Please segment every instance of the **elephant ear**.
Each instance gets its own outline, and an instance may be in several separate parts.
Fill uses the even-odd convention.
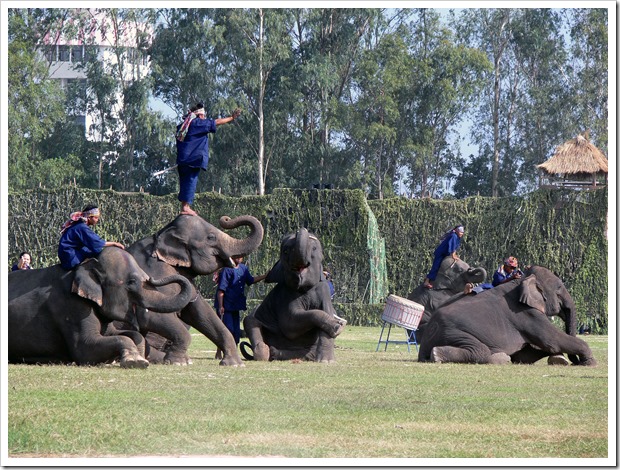
[[[281,261],[278,261],[271,269],[268,273],[264,281],[266,283],[282,283],[285,281],[284,274]]]
[[[98,271],[99,262],[95,259],[91,258],[80,264],[75,270],[75,274],[72,285],[72,292],[84,298],[91,300],[101,307],[103,302],[102,299],[102,291],[100,279]]]
[[[178,235],[176,227],[171,226],[164,229],[155,236],[155,244],[153,256],[166,263],[172,266],[185,267],[191,267],[191,262],[190,255],[187,244],[187,241]]]
[[[537,286],[537,277],[533,274],[523,280],[520,286],[520,296],[519,300],[520,302],[538,310],[545,315],[545,301],[543,296]]]

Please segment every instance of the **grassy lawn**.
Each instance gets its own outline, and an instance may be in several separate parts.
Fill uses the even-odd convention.
[[[337,341],[337,363],[328,365],[293,361],[272,363],[247,362],[244,368],[219,367],[214,357],[215,346],[201,334],[194,334],[190,353],[194,364],[188,367],[152,366],[145,370],[124,370],[115,365],[96,367],[52,366],[8,366],[8,457],[242,456],[240,457],[330,458],[606,458],[614,453],[608,446],[608,336],[584,336],[600,365],[596,368],[546,366],[546,360],[530,366],[516,365],[503,366],[418,363],[415,349],[409,354],[405,345],[389,345],[388,350],[375,352],[381,328],[347,327]],[[200,465],[213,465],[213,460],[202,458]]]

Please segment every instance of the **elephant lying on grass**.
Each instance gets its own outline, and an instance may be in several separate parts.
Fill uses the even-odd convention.
[[[174,275],[158,280],[150,278],[139,266],[130,254],[120,248],[106,247],[96,258],[88,259],[71,271],[66,271],[59,265],[41,269],[16,271],[9,274],[8,287],[8,356],[11,363],[76,363],[81,366],[110,362],[119,357],[121,368],[144,368],[149,364],[145,357],[145,341],[136,328],[136,309],[156,309],[160,312],[173,312],[182,308],[190,301],[192,292],[191,284],[182,276]],[[134,325],[135,331],[115,331],[110,324],[115,320]],[[162,294],[161,290],[171,284],[178,284],[182,287],[180,293],[170,296]]]
[[[281,360],[300,359],[319,362],[334,362],[335,337],[340,335],[347,321],[337,316],[331,301],[329,286],[324,277],[322,268],[323,254],[321,244],[317,237],[308,233],[307,229],[302,228],[295,233],[285,236],[281,243],[280,258],[269,273],[264,282],[278,282],[253,313],[244,318],[244,329],[251,343],[252,355],[247,350],[247,341],[240,344],[242,353],[247,359],[266,360]]]
[[[419,351],[418,361],[503,364],[508,362],[530,364],[542,358],[566,353],[574,365],[597,366],[588,344],[576,337],[576,314],[574,302],[562,281],[549,270],[538,265],[527,269],[523,278],[510,281],[476,295],[465,295],[457,301],[445,304],[436,310],[426,325],[426,332]],[[565,323],[565,333],[550,322],[550,316],[559,316]]]

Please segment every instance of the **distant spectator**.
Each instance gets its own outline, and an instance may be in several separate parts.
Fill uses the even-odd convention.
[[[330,272],[325,270],[324,272],[323,270],[323,274],[329,287],[330,293],[330,298],[333,300],[335,293],[335,288],[333,283],[331,274]]]
[[[12,266],[12,271],[22,270],[27,269],[32,269],[31,264],[31,255],[27,252],[22,252],[19,256],[17,263]]]

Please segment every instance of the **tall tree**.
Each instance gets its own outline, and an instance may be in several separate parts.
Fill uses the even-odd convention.
[[[40,141],[50,136],[57,122],[63,119],[64,94],[56,82],[48,79],[48,68],[45,59],[38,51],[49,25],[63,12],[57,10],[23,9],[12,8],[8,10],[8,56],[7,60],[8,92],[8,152],[9,188],[14,190],[30,188],[41,183],[49,184],[50,180],[46,176],[52,165],[43,158],[38,145]],[[72,164],[57,169],[55,174],[58,180],[66,182],[72,171]]]

